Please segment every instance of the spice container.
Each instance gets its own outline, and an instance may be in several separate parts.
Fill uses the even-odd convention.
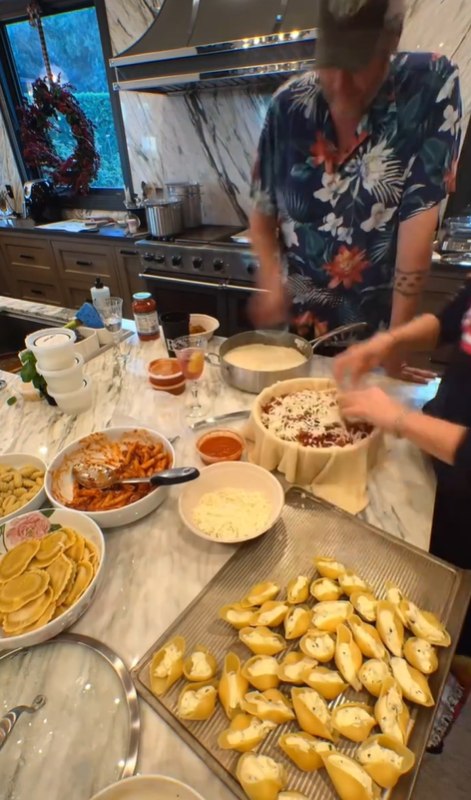
[[[156,304],[150,293],[146,292],[134,293],[133,298],[132,308],[138,336],[141,341],[151,341],[159,338],[159,327]]]

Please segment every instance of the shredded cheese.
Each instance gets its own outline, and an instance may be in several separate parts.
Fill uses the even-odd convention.
[[[263,492],[229,488],[204,494],[199,501],[193,512],[193,521],[203,533],[216,539],[246,539],[258,532],[263,531],[269,522],[272,507]]]

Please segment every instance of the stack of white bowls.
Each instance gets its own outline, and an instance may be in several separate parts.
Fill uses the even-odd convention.
[[[85,379],[83,373],[84,358],[81,354],[74,352],[75,334],[72,330],[65,328],[50,328],[40,330],[28,336],[25,341],[26,348],[32,352],[36,358],[36,368],[38,373],[43,376],[46,382],[48,394],[52,396],[61,410],[66,413],[75,415],[89,409],[92,404],[92,385],[90,379]]]

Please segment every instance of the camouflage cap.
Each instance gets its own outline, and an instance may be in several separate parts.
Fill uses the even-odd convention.
[[[351,71],[355,71],[367,65],[373,56],[381,40],[382,34],[388,31],[399,36],[402,31],[406,4],[405,0],[311,0],[315,3],[316,24],[318,28],[318,39],[316,47],[317,67],[335,67]]]

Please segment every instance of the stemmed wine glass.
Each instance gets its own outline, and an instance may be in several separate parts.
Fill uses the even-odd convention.
[[[117,355],[121,358],[119,351],[120,333],[121,333],[123,317],[123,299],[116,297],[105,298],[100,299],[95,303],[95,307],[98,312],[106,330],[112,335],[113,340],[113,344],[116,350]]]
[[[193,334],[189,336],[180,337],[169,342],[170,347],[176,355],[184,377],[191,382],[192,401],[187,411],[187,416],[191,419],[199,418],[204,415],[205,410],[200,401],[199,389],[200,387],[199,380],[203,374],[205,361],[205,353],[207,345],[207,337]]]

